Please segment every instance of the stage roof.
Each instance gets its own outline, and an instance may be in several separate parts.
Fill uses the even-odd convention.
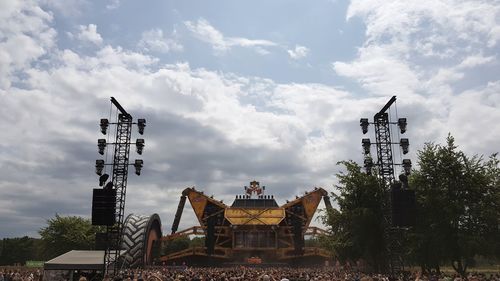
[[[94,251],[72,250],[44,263],[44,270],[102,270],[104,261],[104,251]]]

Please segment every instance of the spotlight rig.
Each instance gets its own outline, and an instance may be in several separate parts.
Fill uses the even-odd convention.
[[[92,216],[92,221],[94,225],[106,225],[106,239],[107,243],[105,253],[104,271],[116,274],[119,270],[119,260],[124,219],[125,197],[129,166],[134,166],[136,175],[140,176],[144,163],[142,159],[137,159],[131,164],[129,164],[130,145],[135,145],[137,154],[142,155],[145,145],[144,138],[137,139],[135,143],[131,143],[131,133],[132,125],[137,125],[139,135],[143,135],[146,125],[146,119],[138,119],[135,124],[132,117],[118,102],[115,98],[111,97],[111,103],[116,107],[118,114],[116,122],[110,122],[107,118],[100,119],[100,132],[105,136],[108,132],[109,125],[115,125],[116,129],[115,142],[107,142],[106,139],[98,139],[97,143],[98,153],[104,155],[109,147],[113,148],[113,163],[105,163],[105,159],[97,159],[95,165],[95,171],[99,178],[99,185],[103,189],[94,189]],[[111,176],[105,172],[107,166],[112,166]]]

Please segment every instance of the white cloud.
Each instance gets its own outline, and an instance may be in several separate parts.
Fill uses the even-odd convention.
[[[460,69],[465,69],[472,68],[494,62],[496,58],[495,56],[490,56],[486,57],[481,54],[477,54],[479,55],[475,55],[467,56],[457,67]]]
[[[310,50],[307,47],[303,46],[296,45],[294,49],[287,50],[288,53],[291,58],[296,60],[301,59],[307,56],[308,55]]]
[[[79,28],[79,32],[76,36],[76,38],[82,41],[90,42],[96,45],[98,45],[102,44],[103,40],[101,36],[97,31],[97,26],[94,24],[89,24],[88,26],[80,25]]]
[[[496,36],[491,34],[496,27],[500,27],[500,23],[496,20],[500,15],[500,7],[489,1],[456,1],[452,0],[411,2],[368,0],[364,1],[352,0],[346,18],[360,17],[366,25],[366,41],[358,50],[357,58],[349,62],[333,62],[333,68],[338,75],[352,78],[372,94],[381,95],[392,93],[400,95],[445,93],[452,94],[458,81],[463,89],[478,86],[469,82],[463,84],[464,72],[468,70],[480,71],[482,66],[492,63],[496,58],[490,54],[494,51],[490,48],[496,44]]]
[[[120,2],[122,1],[118,0],[110,0],[108,4],[106,6],[107,9],[111,10],[119,8],[121,4]]]
[[[267,54],[261,50],[265,50],[265,47],[274,47],[279,45],[269,40],[256,39],[258,40],[244,38],[240,37],[225,37],[220,31],[215,28],[205,19],[201,18],[196,22],[188,21],[184,22],[185,26],[194,34],[196,38],[211,45],[213,49],[219,52],[224,52],[229,50],[233,47],[237,46],[242,47],[253,48],[257,50],[262,54]]]
[[[338,62],[333,63],[333,67],[336,73],[342,76],[355,78],[359,83],[373,94],[386,96],[394,94],[403,95],[410,95],[419,90],[419,74],[414,70],[403,60],[401,60],[394,56],[394,50],[399,47],[391,48],[370,45],[359,50],[359,57],[350,63]]]
[[[41,9],[30,1],[4,1],[0,6],[0,37],[0,89],[7,89],[17,78],[12,75],[15,71],[21,71],[29,67],[32,63],[52,49],[55,44],[56,31],[49,26],[54,17],[49,13]]]
[[[87,0],[40,0],[41,4],[48,7],[52,10],[54,10],[66,17],[78,17],[82,15],[84,8],[88,7],[89,3]]]
[[[429,0],[408,3],[395,0],[388,1],[374,0],[352,0],[348,10],[346,19],[358,16],[364,19],[367,27],[366,32],[369,41],[379,40],[389,35],[399,39],[412,37],[415,33],[427,33],[425,37],[438,34],[447,38],[450,42],[467,41],[482,44],[487,40],[491,46],[496,44],[495,32],[493,31],[498,24],[497,20],[500,8],[495,1],[479,1],[470,0],[466,1],[446,0],[437,1]]]
[[[161,29],[151,29],[153,30],[146,31],[142,33],[141,39],[138,44],[140,48],[146,51],[152,51],[164,53],[167,53],[171,51],[182,51],[183,47],[177,40],[175,30],[172,34],[171,38],[165,38]]]

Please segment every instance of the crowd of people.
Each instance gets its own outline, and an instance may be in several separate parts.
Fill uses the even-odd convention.
[[[25,268],[19,269],[20,268],[13,269],[3,268],[5,269],[0,269],[0,281],[43,281],[43,270],[39,269],[23,269]]]
[[[375,274],[368,274],[352,271],[340,270],[332,268],[302,268],[280,267],[268,268],[250,267],[233,267],[229,268],[202,268],[168,269],[164,268],[153,270],[132,270],[124,272],[118,276],[117,280],[136,281],[144,280],[167,281],[252,281],[357,281],[390,281],[394,280],[407,281],[463,281],[463,278],[457,275],[433,274],[425,275],[407,272],[391,278],[387,275]],[[472,273],[468,276],[468,280],[477,281],[500,281],[500,274],[490,274]],[[105,278],[106,281],[116,280],[117,279]]]
[[[165,267],[145,270],[126,270],[114,277],[104,276],[104,278],[83,272],[79,272],[77,276],[73,276],[73,280],[84,281],[100,280],[109,281],[221,281],[330,281],[437,281],[464,281],[464,278],[457,275],[435,274],[423,274],[407,272],[391,278],[387,275],[375,274],[368,274],[359,272],[325,267],[321,268],[302,268],[280,267],[267,268],[251,267],[240,267],[212,268],[182,267],[169,268]],[[49,280],[43,274],[42,270],[0,270],[0,281],[38,281]],[[500,272],[495,274],[470,273],[466,279],[470,281],[500,281]],[[66,278],[59,281],[71,281]]]

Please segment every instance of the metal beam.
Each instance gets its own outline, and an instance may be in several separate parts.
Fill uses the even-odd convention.
[[[126,111],[119,103],[114,97],[111,97],[111,101],[117,108],[122,114],[130,117],[130,114],[126,112]]]
[[[375,116],[380,115],[386,112],[389,108],[396,100],[396,96],[393,96],[386,104]]]

